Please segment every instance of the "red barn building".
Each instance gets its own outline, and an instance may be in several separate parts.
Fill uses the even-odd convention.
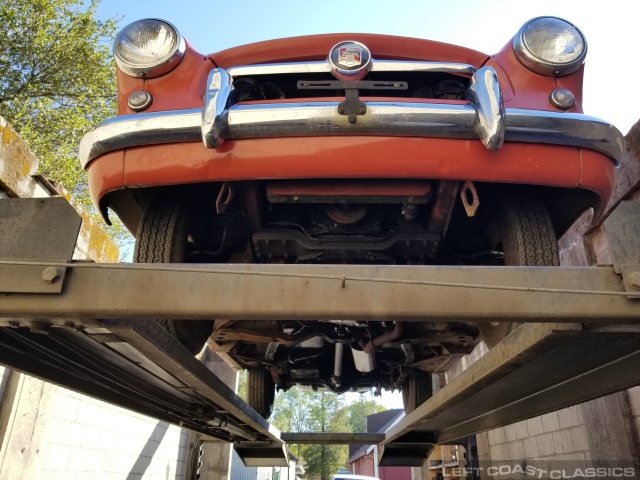
[[[379,452],[376,445],[351,445],[349,448],[349,468],[353,474],[364,475],[375,477],[381,480],[411,480],[411,467],[394,466],[392,467],[383,467],[377,466]],[[403,417],[404,413],[402,409],[394,409],[385,411],[367,416],[367,433],[382,433]]]

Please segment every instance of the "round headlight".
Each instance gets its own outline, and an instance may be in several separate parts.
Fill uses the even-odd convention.
[[[125,73],[131,76],[145,78],[152,78],[166,73],[178,65],[184,55],[186,45],[184,40],[175,27],[167,22],[154,19],[146,19],[132,23],[119,32],[114,41],[114,54],[118,67]]]
[[[531,70],[542,75],[555,76],[561,76],[570,74],[578,70],[583,63],[587,52],[587,44],[583,35],[577,27],[562,19],[554,17],[539,17],[531,20],[524,25],[516,35],[514,39],[514,52],[521,63]]]

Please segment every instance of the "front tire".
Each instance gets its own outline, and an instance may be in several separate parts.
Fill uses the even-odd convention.
[[[409,414],[430,398],[433,394],[432,377],[432,373],[416,368],[411,368],[411,369],[402,387],[402,396],[404,409],[406,414]]]
[[[156,197],[145,211],[138,228],[133,258],[135,263],[186,263],[196,219],[190,201],[180,196],[161,196]],[[205,320],[184,320],[158,319],[158,323],[171,334],[194,355],[199,354],[213,330],[213,321]]]
[[[497,250],[501,248],[504,253],[504,266],[559,266],[559,255],[556,235],[548,212],[542,201],[538,197],[533,195],[512,193],[504,195],[492,205],[492,212],[487,223],[487,229],[494,245]],[[493,347],[517,327],[520,323],[501,323],[496,325],[481,323],[479,327],[483,339],[489,348]]]
[[[263,367],[254,367],[247,370],[247,402],[249,406],[265,419],[269,418],[272,412],[275,396],[275,384],[269,371]]]

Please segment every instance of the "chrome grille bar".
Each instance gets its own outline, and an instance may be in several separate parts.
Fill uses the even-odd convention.
[[[416,72],[447,73],[467,75],[472,75],[476,72],[476,68],[470,64],[458,63],[414,61],[379,60],[372,60],[371,72]],[[232,78],[248,76],[287,74],[326,73],[330,73],[330,64],[326,61],[315,61],[313,62],[300,62],[254,65],[238,66],[227,69],[228,73]]]

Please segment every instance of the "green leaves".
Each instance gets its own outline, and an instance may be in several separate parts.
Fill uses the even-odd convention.
[[[10,0],[0,3],[0,80],[0,114],[8,120],[40,160],[39,173],[54,181],[61,182],[88,211],[95,213],[90,201],[85,174],[80,167],[77,158],[79,142],[83,135],[98,123],[116,114],[116,92],[115,69],[110,52],[110,45],[116,29],[116,19],[101,21],[96,18],[96,11],[99,0],[93,0],[86,6],[82,1],[66,0]]]
[[[284,392],[277,392],[271,421],[280,431],[301,432],[366,432],[366,416],[386,409],[378,404],[370,395],[362,394],[358,400],[347,405],[344,395],[338,395],[328,391],[315,392],[296,387]],[[304,459],[307,475],[327,479],[336,472],[338,468],[345,467],[348,459],[348,447],[344,445],[294,445],[292,450]]]

